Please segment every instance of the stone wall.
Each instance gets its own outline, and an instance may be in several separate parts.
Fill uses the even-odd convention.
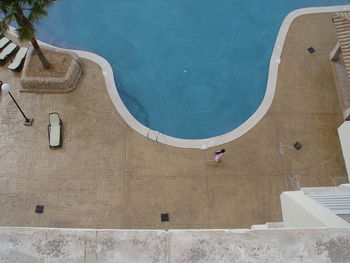
[[[344,262],[350,262],[350,228],[330,229],[291,229],[269,230],[139,230],[108,230],[86,229],[59,229],[0,227],[0,263],[68,262],[72,263],[85,262],[121,262],[125,263],[132,262],[140,262],[144,263],[151,262],[163,263],[188,262],[234,262],[247,263],[286,262],[290,263],[303,262],[313,263]]]
[[[22,87],[21,91],[42,92],[66,92],[74,89],[81,76],[83,72],[82,66],[79,60],[79,56],[75,53],[70,51],[63,50],[47,47],[42,47],[42,51],[49,50],[50,52],[66,54],[72,57],[71,63],[64,77],[34,77],[28,76],[30,61],[32,55],[35,49],[31,48],[28,52],[27,57],[24,65],[20,81]]]

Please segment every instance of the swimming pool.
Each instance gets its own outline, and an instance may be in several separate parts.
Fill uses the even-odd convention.
[[[166,0],[140,1],[120,0],[112,1],[72,0],[58,2],[50,11],[49,18],[42,22],[38,31],[38,37],[44,41],[60,47],[81,49],[94,52],[106,58],[112,65],[119,94],[128,110],[139,122],[152,129],[173,137],[189,139],[199,139],[217,136],[233,130],[243,123],[257,110],[265,94],[269,62],[277,33],[284,17],[292,10],[303,7],[348,4],[350,0],[320,0],[268,1],[254,0],[246,1],[228,0],[216,1],[202,0],[187,1],[183,0],[173,1]]]

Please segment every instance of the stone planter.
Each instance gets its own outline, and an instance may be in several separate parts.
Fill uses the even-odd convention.
[[[36,92],[65,92],[73,90],[76,86],[83,72],[82,66],[79,60],[79,56],[73,52],[47,47],[42,47],[43,53],[47,50],[53,53],[61,54],[65,54],[73,57],[65,75],[61,77],[32,77],[28,75],[30,62],[34,49],[30,48],[27,55],[24,65],[20,81],[22,87],[21,91]]]

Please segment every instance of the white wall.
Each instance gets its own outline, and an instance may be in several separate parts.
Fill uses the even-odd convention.
[[[338,132],[342,149],[347,172],[349,180],[350,183],[350,175],[349,177],[350,171],[350,121],[346,121],[338,128]]]
[[[289,192],[283,192],[281,195],[281,202],[283,217],[284,228],[312,227],[339,227],[350,226],[350,224],[338,216],[334,214],[329,210],[302,193],[301,191],[293,191]]]

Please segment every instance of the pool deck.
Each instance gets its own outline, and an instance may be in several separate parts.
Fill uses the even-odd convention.
[[[9,97],[2,97],[0,103],[0,226],[32,226],[51,227],[110,228],[246,228],[254,224],[282,220],[279,196],[282,191],[298,189],[303,186],[332,186],[347,182],[346,172],[340,146],[337,129],[343,121],[331,71],[328,55],[337,41],[330,14],[300,16],[292,23],[282,53],[274,101],[266,116],[250,131],[235,141],[208,150],[182,149],[155,143],[129,128],[116,111],[107,93],[102,72],[98,65],[88,60],[83,60],[85,72],[76,89],[69,93],[57,94],[19,93],[19,74],[10,72],[4,65],[0,70],[0,80],[11,83],[14,88],[12,93],[29,116],[34,118],[33,126],[29,127],[23,125],[21,115]],[[63,149],[49,150],[47,134],[48,112],[58,111],[64,123]],[[214,151],[224,147],[227,153],[220,164],[210,163]],[[170,213],[170,223],[160,223],[160,213]],[[44,215],[34,214],[35,205],[45,205]],[[299,152],[291,146],[298,140],[303,146]],[[317,51],[311,55],[305,50],[312,45]]]

